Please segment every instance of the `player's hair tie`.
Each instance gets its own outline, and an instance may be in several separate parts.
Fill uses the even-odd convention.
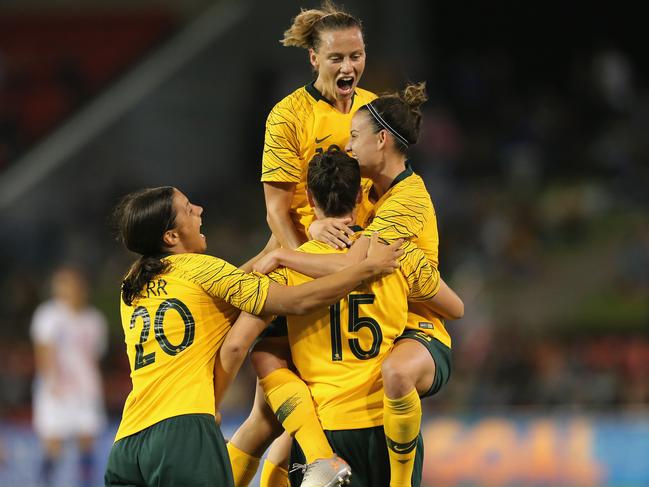
[[[367,103],[366,106],[371,114],[377,122],[380,125],[387,130],[399,141],[407,148],[410,144],[407,139],[400,134],[385,121],[371,103]]]

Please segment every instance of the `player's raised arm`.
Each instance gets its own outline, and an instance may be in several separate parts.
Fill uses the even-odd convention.
[[[403,252],[400,248],[402,241],[398,240],[390,245],[384,245],[378,241],[378,234],[374,234],[371,239],[366,258],[360,262],[333,274],[296,286],[282,286],[271,282],[263,312],[283,315],[292,314],[306,314],[318,308],[332,304],[341,299],[365,280],[380,275],[388,273],[399,267],[398,260]]]
[[[294,195],[295,183],[283,182],[264,182],[264,193],[267,211],[267,222],[273,234],[282,247],[293,249],[299,247],[305,240],[304,236],[297,231],[290,214],[293,197]]]
[[[369,247],[370,239],[363,236],[356,240],[352,245],[349,251],[345,253],[317,254],[307,253],[294,250],[281,248],[273,250],[255,262],[252,268],[256,271],[265,274],[281,266],[290,268],[310,277],[316,278],[328,275],[339,271],[349,266],[361,262],[365,256]]]

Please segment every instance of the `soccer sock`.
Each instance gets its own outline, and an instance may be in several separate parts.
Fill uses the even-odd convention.
[[[409,393],[401,398],[391,399],[384,395],[384,428],[390,461],[391,475],[390,487],[403,487],[410,486],[414,463],[418,436],[420,429],[422,413],[421,402],[416,390],[415,388]]]
[[[227,448],[233,473],[235,487],[245,487],[249,485],[256,473],[260,462],[259,458],[250,455],[238,448],[230,442],[227,442]]]
[[[265,459],[262,469],[260,483],[260,487],[286,487],[289,485],[288,474],[287,470],[271,463],[269,460]]]
[[[81,452],[79,460],[79,466],[81,483],[82,487],[92,487],[94,484],[94,470],[95,460],[93,452],[89,451],[90,452]]]
[[[313,399],[307,386],[297,375],[288,369],[284,368],[274,371],[259,381],[265,393],[267,401],[285,430],[297,440],[305,455],[306,461],[310,463],[320,458],[328,458],[334,455],[323,430],[313,404]]]

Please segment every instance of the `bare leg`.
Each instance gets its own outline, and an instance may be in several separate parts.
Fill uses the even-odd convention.
[[[284,431],[281,425],[277,420],[274,414],[265,401],[263,391],[257,382],[253,407],[249,416],[236,431],[230,440],[237,448],[254,457],[260,458],[275,439],[279,437]]]
[[[392,399],[406,395],[414,388],[421,395],[426,393],[432,385],[434,380],[436,365],[430,353],[420,342],[407,338],[398,341],[382,365],[382,374],[386,396]]]
[[[284,468],[288,467],[289,460],[292,442],[292,437],[287,433],[285,432],[273,442],[266,458],[275,465],[280,466]]]
[[[292,438],[288,433],[284,432],[281,436],[274,441],[266,458],[262,471],[260,482],[260,487],[286,487],[288,484],[288,466],[292,442]]]

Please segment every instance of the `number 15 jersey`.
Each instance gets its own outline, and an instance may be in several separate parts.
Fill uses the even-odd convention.
[[[439,275],[436,268],[430,264],[422,251],[409,241],[403,247],[405,253],[400,259],[400,269],[389,275],[367,282],[338,303],[304,316],[287,316],[288,335],[293,361],[301,377],[309,387],[323,428],[329,430],[358,429],[383,425],[383,387],[380,364],[392,348],[394,340],[404,331],[408,313],[408,300],[429,300],[437,293],[439,286]],[[312,279],[288,268],[280,268],[269,274],[270,278],[283,284],[297,285]],[[301,246],[298,250],[310,253],[340,253],[322,242],[310,241]]]

